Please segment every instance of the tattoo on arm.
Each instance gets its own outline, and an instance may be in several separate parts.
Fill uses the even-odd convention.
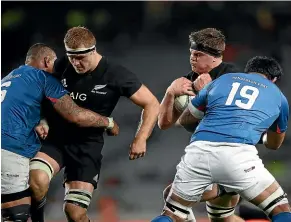
[[[92,111],[80,107],[73,101],[69,95],[66,95],[57,100],[57,101],[54,105],[54,107],[59,114],[64,118],[71,122],[75,123],[80,126],[83,127],[95,127],[99,128],[106,127],[108,126],[109,122],[107,118]]]

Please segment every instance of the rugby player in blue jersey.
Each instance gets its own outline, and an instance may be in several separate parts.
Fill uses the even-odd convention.
[[[3,221],[26,221],[29,217],[30,207],[29,174],[29,161],[37,152],[41,146],[39,138],[34,130],[35,126],[39,123],[41,115],[41,104],[44,99],[48,99],[52,103],[55,110],[64,118],[71,122],[76,124],[81,127],[90,127],[103,128],[109,130],[113,135],[117,135],[119,131],[118,125],[113,122],[111,118],[105,117],[86,109],[84,109],[75,104],[62,84],[50,74],[53,69],[53,65],[56,58],[56,54],[51,48],[44,44],[39,43],[32,46],[28,51],[26,58],[25,64],[15,69],[1,80],[1,181],[1,211]]]
[[[193,204],[200,201],[205,190],[215,183],[220,185],[228,192],[235,192],[248,201],[258,206],[275,222],[291,221],[290,207],[286,195],[275,179],[265,168],[257,154],[255,146],[263,135],[263,143],[269,149],[275,150],[280,147],[284,139],[289,116],[289,106],[286,98],[274,83],[282,74],[282,70],[279,64],[273,59],[265,57],[255,57],[249,60],[245,68],[245,73],[226,74],[215,80],[202,89],[198,94],[189,104],[188,108],[179,119],[182,126],[185,120],[189,124],[190,119],[194,123],[201,120],[191,139],[190,145],[186,147],[184,155],[177,167],[177,172],[170,193],[167,198],[163,213],[151,221],[153,222],[176,221],[185,221]],[[207,208],[216,209],[211,204],[207,203]]]

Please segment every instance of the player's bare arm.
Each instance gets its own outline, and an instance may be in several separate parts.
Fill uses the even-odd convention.
[[[130,152],[130,159],[135,159],[144,156],[146,151],[146,140],[148,139],[151,134],[154,127],[157,121],[159,110],[159,103],[155,96],[154,96],[146,86],[142,85],[140,89],[130,97],[130,100],[134,103],[142,108],[143,108],[141,119],[141,120],[138,127],[136,135],[133,142],[132,141]]]
[[[179,96],[184,95],[194,96],[196,94],[194,94],[191,81],[184,77],[181,77],[172,82],[173,83],[169,86],[163,99],[160,106],[160,112],[158,118],[158,124],[160,128],[160,129],[164,130],[170,128],[178,119],[182,113],[177,110],[174,106],[174,101],[175,97]]]
[[[188,127],[196,126],[197,123],[200,119],[197,118],[193,116],[193,115],[188,108],[187,109],[186,108],[179,119],[179,124],[185,128],[190,128]],[[193,130],[194,132],[194,129]]]
[[[285,132],[283,133],[279,133],[268,130],[266,134],[263,137],[263,142],[266,148],[274,150],[276,150],[280,148],[284,140],[285,136]]]
[[[119,128],[117,124],[113,121],[112,123],[109,118],[98,114],[94,112],[80,107],[73,101],[69,95],[65,95],[59,99],[55,102],[54,107],[59,114],[69,121],[75,123],[81,127],[85,127],[108,128],[111,132],[112,134],[117,135],[119,132]]]

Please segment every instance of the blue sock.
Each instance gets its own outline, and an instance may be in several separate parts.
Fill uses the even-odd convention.
[[[289,222],[289,221],[291,222],[291,213],[289,212],[282,212],[284,213],[280,213],[272,217],[272,222]]]
[[[160,216],[159,216],[153,219],[151,222],[173,222],[173,220],[168,216],[162,215]]]

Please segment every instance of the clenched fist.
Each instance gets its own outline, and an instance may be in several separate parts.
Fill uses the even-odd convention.
[[[212,80],[211,76],[207,73],[206,73],[199,75],[197,79],[193,82],[194,89],[197,91],[199,91],[205,87],[205,85],[206,85],[212,81]]]
[[[130,160],[134,160],[144,156],[146,152],[146,139],[139,139],[135,138],[130,147],[129,158]]]
[[[177,96],[186,95],[193,96],[195,95],[193,91],[192,84],[192,82],[186,78],[184,76],[173,81],[172,84],[168,87],[167,92],[169,92],[173,94],[173,95],[177,97]]]
[[[49,126],[46,120],[44,119],[43,118],[35,128],[35,130],[39,136],[39,137],[43,139],[43,140],[46,139],[47,136],[49,131]]]

